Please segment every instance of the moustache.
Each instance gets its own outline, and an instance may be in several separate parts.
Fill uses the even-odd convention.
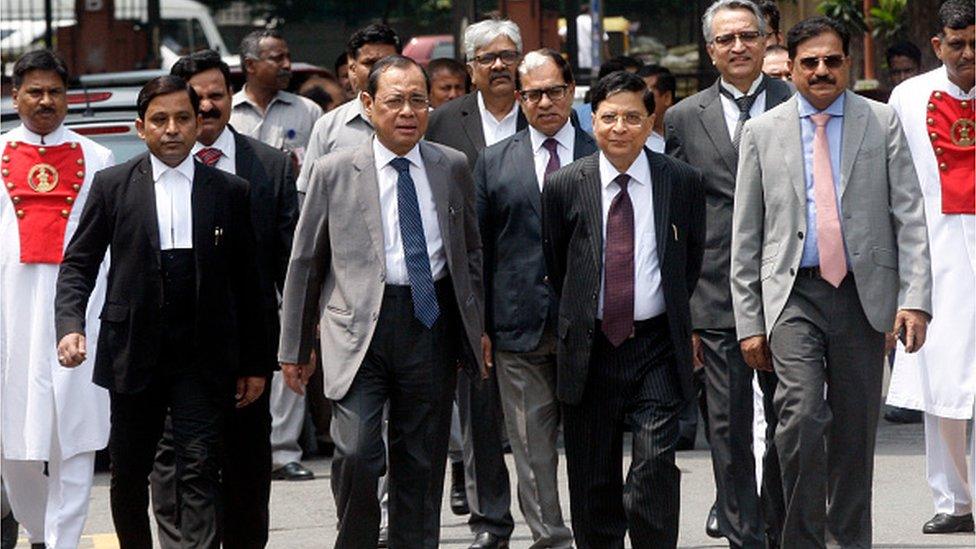
[[[282,70],[277,72],[277,77],[281,79],[290,79],[292,75],[291,71],[287,70]]]
[[[506,79],[511,80],[511,75],[507,72],[492,72],[489,77],[489,82],[494,82],[495,80]]]
[[[54,108],[48,107],[40,107],[35,111],[37,115],[42,115],[53,114],[56,112]]]
[[[215,107],[207,111],[201,111],[201,115],[202,119],[219,119],[222,114],[218,108]]]
[[[809,84],[811,85],[820,84],[818,83],[836,84],[835,79],[828,75],[821,76],[817,76],[809,80]]]

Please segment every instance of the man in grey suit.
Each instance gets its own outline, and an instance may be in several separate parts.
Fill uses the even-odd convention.
[[[483,332],[482,246],[477,224],[474,186],[464,156],[449,148],[421,141],[427,122],[429,84],[421,67],[407,57],[389,56],[373,65],[363,97],[363,109],[376,131],[376,137],[362,146],[337,151],[316,161],[296,233],[284,289],[279,357],[287,384],[301,393],[314,367],[309,361],[316,323],[320,326],[325,395],[333,401],[332,435],[336,446],[331,479],[339,520],[336,547],[375,547],[379,533],[380,509],[376,493],[377,481],[387,463],[390,488],[390,546],[437,548],[442,487],[451,409],[458,360],[473,368],[485,368],[483,357],[490,354]],[[389,456],[387,460],[381,434],[384,410],[389,407]]]
[[[546,274],[542,245],[541,196],[545,176],[578,159],[596,152],[595,140],[570,122],[575,85],[571,66],[557,51],[545,49],[526,53],[516,74],[516,90],[530,128],[481,151],[474,170],[480,227],[484,248],[486,327],[496,353],[496,370],[505,420],[517,472],[519,505],[532,532],[534,547],[572,547],[573,537],[563,521],[557,483],[559,410],[555,395],[556,374],[555,353],[556,297]]]
[[[696,355],[704,365],[710,446],[717,498],[705,526],[710,536],[725,536],[733,547],[764,548],[767,528],[774,544],[781,511],[779,472],[774,450],[767,453],[763,461],[762,502],[757,493],[753,448],[753,371],[743,360],[736,337],[729,278],[731,229],[736,170],[739,159],[738,144],[744,122],[787,100],[792,92],[786,84],[762,75],[765,23],[757,5],[748,0],[717,0],[707,9],[702,21],[709,54],[720,75],[713,85],[673,106],[665,115],[666,152],[697,167],[705,178],[707,207],[707,242],[701,275],[691,300]],[[764,393],[767,422],[767,446],[771,446],[775,417],[772,413],[772,394],[776,381],[772,372],[757,372]]]
[[[736,327],[745,361],[756,370],[774,369],[779,379],[773,402],[779,419],[774,440],[781,464],[786,506],[782,541],[783,547],[824,547],[827,541],[845,547],[871,547],[871,495],[875,434],[880,407],[885,331],[899,332],[909,353],[922,347],[931,309],[931,278],[928,242],[921,193],[908,146],[894,110],[846,91],[850,63],[847,32],[837,21],[815,16],[796,25],[787,34],[791,70],[799,95],[744,125],[733,215],[731,280]]]

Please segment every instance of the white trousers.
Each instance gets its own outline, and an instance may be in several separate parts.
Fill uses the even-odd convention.
[[[298,442],[304,423],[306,404],[304,395],[299,395],[290,389],[284,382],[281,371],[275,371],[272,379],[269,398],[272,421],[271,440],[273,469],[279,468],[289,463],[301,461],[302,451]]]
[[[3,478],[11,508],[16,518],[27,532],[31,543],[45,543],[48,549],[77,549],[85,525],[94,472],[95,452],[84,452],[65,459],[52,458],[48,463],[48,476],[44,476],[44,461],[2,460]],[[55,442],[51,453],[61,453]]]
[[[976,459],[971,459],[968,468],[966,459],[967,449],[967,425],[971,420],[952,419],[946,418],[924,413],[924,421],[926,456],[926,474],[933,496],[935,514],[964,515],[972,512],[972,495],[975,490],[972,483],[976,478]],[[973,456],[976,456],[976,440],[974,440]]]

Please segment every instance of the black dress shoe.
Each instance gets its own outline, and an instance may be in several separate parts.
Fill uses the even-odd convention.
[[[719,522],[717,516],[717,507],[713,504],[709,512],[706,522],[705,530],[707,535],[711,538],[717,539],[723,537],[723,535],[719,527]]]
[[[382,527],[379,531],[377,546],[380,549],[388,547],[389,536],[388,527]]]
[[[887,406],[884,416],[884,419],[890,423],[903,424],[921,423],[923,420],[923,415],[921,411],[891,406]]]
[[[19,525],[12,512],[9,512],[0,522],[0,549],[15,549],[19,533]]]
[[[939,513],[923,525],[923,534],[937,534],[963,532],[974,532],[974,521],[972,513],[958,516],[943,513]]]
[[[470,514],[470,509],[467,500],[465,486],[464,467],[463,462],[451,462],[451,478],[450,505],[452,512],[456,515],[466,515]]]
[[[679,436],[675,449],[677,451],[684,451],[693,450],[695,446],[695,439],[690,437]]]
[[[481,532],[476,537],[473,543],[469,547],[469,549],[501,549],[509,547],[509,541],[489,532]]]
[[[291,481],[310,480],[314,479],[314,473],[297,462],[292,462],[272,471],[272,480],[286,480]]]

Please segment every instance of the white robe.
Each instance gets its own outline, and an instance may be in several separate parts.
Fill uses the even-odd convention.
[[[889,103],[898,113],[907,137],[922,190],[931,251],[933,316],[922,350],[908,355],[899,343],[887,400],[890,405],[919,410],[945,418],[968,419],[973,417],[976,391],[976,220],[974,215],[943,214],[939,169],[927,129],[927,105],[932,91],[940,90],[958,99],[974,99],[973,90],[963,90],[949,81],[945,67],[909,79],[893,90]]]
[[[110,424],[108,392],[92,383],[99,324],[98,317],[104,298],[106,262],[103,266],[89,304],[86,321],[87,359],[78,367],[71,369],[61,366],[57,359],[57,346],[54,316],[54,303],[59,266],[52,264],[24,264],[20,262],[20,237],[15,210],[6,189],[0,189],[0,328],[0,446],[4,458],[12,460],[35,460],[66,459],[79,453],[99,450],[107,444]],[[66,247],[77,226],[91,187],[94,173],[115,163],[110,150],[62,126],[44,138],[45,144],[53,145],[65,142],[78,142],[83,149],[85,178],[68,219],[64,241]],[[0,151],[9,140],[40,144],[40,136],[20,126],[0,137]],[[53,435],[57,437],[61,456],[51,456]]]

